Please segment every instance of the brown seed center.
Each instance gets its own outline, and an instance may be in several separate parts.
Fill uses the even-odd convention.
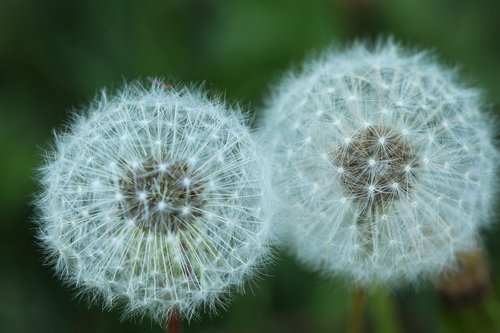
[[[405,137],[397,131],[385,126],[370,126],[357,133],[342,145],[338,147],[334,153],[333,162],[338,169],[344,188],[355,197],[356,201],[364,205],[378,205],[393,200],[397,200],[408,193],[413,184],[419,163],[410,145]]]
[[[169,232],[176,232],[187,227],[194,219],[202,214],[203,201],[201,196],[202,192],[202,187],[199,180],[189,169],[188,165],[183,163],[165,164],[154,162],[148,162],[136,167],[131,167],[120,180],[119,184],[123,197],[121,207],[126,218],[131,219],[143,230],[164,233]]]

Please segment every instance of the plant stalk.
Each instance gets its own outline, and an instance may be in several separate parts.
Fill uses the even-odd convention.
[[[365,330],[365,317],[367,298],[366,291],[362,287],[358,286],[352,291],[352,300],[350,312],[347,325],[347,333],[363,333]]]
[[[182,333],[183,329],[182,323],[182,319],[178,311],[179,310],[174,310],[171,315],[167,318],[166,323],[166,333]]]

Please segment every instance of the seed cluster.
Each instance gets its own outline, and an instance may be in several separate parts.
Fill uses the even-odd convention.
[[[419,164],[418,159],[413,152],[411,146],[399,132],[385,126],[369,126],[356,134],[344,144],[337,148],[334,157],[334,162],[341,174],[341,180],[345,189],[354,195],[356,201],[364,204],[379,205],[390,200],[396,200],[407,194],[411,187]]]
[[[179,163],[168,165],[151,161],[130,169],[120,180],[120,187],[124,197],[122,208],[126,218],[134,220],[137,226],[146,231],[151,231],[163,233],[176,232],[187,227],[194,219],[202,214],[203,201],[201,196],[202,186],[191,173],[187,164]]]
[[[477,89],[468,87],[455,71],[440,65],[432,54],[407,49],[390,39],[373,44],[356,43],[344,49],[332,48],[317,58],[305,63],[300,71],[290,71],[273,90],[263,119],[264,141],[268,144],[267,155],[273,166],[270,177],[277,211],[275,222],[283,230],[290,249],[305,266],[328,277],[340,275],[364,288],[386,285],[390,287],[427,280],[437,280],[444,270],[456,268],[457,255],[478,248],[479,229],[489,225],[496,195],[499,152],[495,145],[495,124],[482,109],[485,103]]]
[[[40,228],[38,238],[57,274],[94,302],[100,300],[104,309],[122,308],[124,317],[149,318],[163,325],[172,314],[189,322],[202,309],[215,313],[220,304],[237,290],[242,290],[243,285],[269,257],[272,234],[270,217],[264,209],[264,202],[268,202],[269,185],[262,175],[266,174],[267,166],[257,153],[259,147],[251,134],[239,107],[229,108],[222,98],[195,87],[167,86],[156,79],[152,85],[135,82],[111,94],[104,91],[75,119],[64,133],[57,135],[54,149],[48,152],[45,164],[41,168],[41,183],[43,188],[36,201],[39,212],[38,224]]]

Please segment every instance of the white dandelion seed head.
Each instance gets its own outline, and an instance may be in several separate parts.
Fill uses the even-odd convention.
[[[454,266],[456,252],[475,248],[479,228],[488,224],[495,184],[495,170],[499,155],[493,143],[494,123],[482,112],[483,102],[478,91],[463,86],[456,73],[441,66],[426,52],[412,53],[390,40],[378,43],[372,50],[359,43],[340,52],[328,52],[318,60],[308,63],[300,73],[291,73],[277,86],[270,101],[263,125],[268,144],[268,158],[273,159],[274,169],[272,176],[274,191],[279,197],[279,224],[285,229],[293,252],[304,264],[327,275],[340,274],[362,285],[382,283],[394,285],[400,282],[419,282],[421,277],[432,279],[445,269]]]
[[[201,305],[213,311],[221,298],[227,298],[231,287],[242,287],[245,278],[253,276],[259,266],[269,258],[269,220],[263,216],[265,164],[259,161],[256,145],[245,125],[239,109],[228,110],[221,100],[208,98],[200,89],[168,88],[157,82],[148,89],[137,83],[124,87],[115,97],[103,92],[84,115],[76,117],[67,132],[56,137],[56,145],[42,169],[43,190],[36,202],[39,209],[40,241],[57,273],[92,299],[102,301],[106,308],[124,306],[125,316],[149,316],[162,325],[173,311],[190,320]]]

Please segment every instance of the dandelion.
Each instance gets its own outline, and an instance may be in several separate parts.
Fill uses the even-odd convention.
[[[269,258],[269,223],[262,213],[264,203],[263,164],[259,162],[255,144],[238,109],[227,110],[221,100],[208,98],[200,89],[172,88],[155,81],[150,89],[136,83],[125,87],[115,97],[103,92],[83,115],[76,116],[67,132],[56,137],[56,146],[48,155],[42,170],[43,191],[36,201],[39,211],[39,239],[58,275],[70,284],[76,286],[93,301],[101,301],[105,308],[123,307],[125,316],[147,316],[163,324],[168,316],[178,316],[190,320],[201,305],[213,311],[222,298],[227,298],[232,287],[241,287],[245,279],[254,275],[258,267]]]
[[[329,51],[320,58],[305,65],[302,72],[289,74],[276,88],[269,104],[264,124],[269,154],[275,167],[272,175],[274,190],[279,196],[280,223],[287,231],[291,250],[305,266],[329,276],[336,273],[364,287],[380,284],[394,286],[400,283],[414,283],[426,279],[435,281],[442,272],[456,266],[456,253],[469,251],[478,247],[478,233],[480,228],[488,225],[495,185],[495,168],[499,154],[493,144],[494,124],[482,111],[484,105],[479,91],[464,86],[455,71],[440,66],[428,52],[413,53],[390,40],[378,43],[372,50],[360,43],[339,52]]]

